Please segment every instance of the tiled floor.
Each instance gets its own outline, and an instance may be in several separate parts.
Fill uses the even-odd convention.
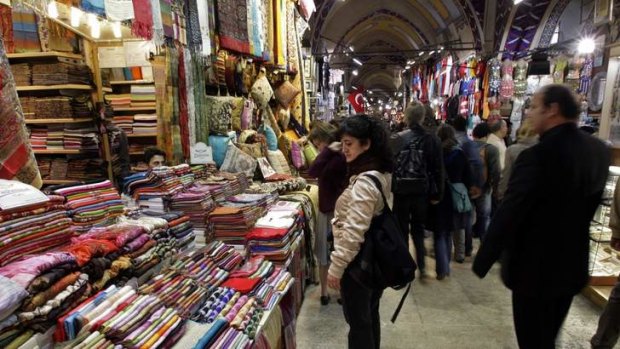
[[[499,277],[499,265],[495,267],[484,280],[478,279],[471,271],[471,261],[469,257],[464,264],[453,263],[451,277],[439,282],[434,277],[421,281],[417,279],[396,323],[392,324],[389,320],[403,292],[387,289],[381,301],[382,348],[517,348],[513,327],[510,293],[503,285]],[[348,327],[343,317],[341,308],[332,295],[332,302],[327,306],[321,306],[319,301],[320,291],[318,287],[311,286],[306,293],[306,297],[297,322],[297,343],[299,349],[336,348],[346,348],[346,339]],[[599,315],[601,310],[580,295],[575,298],[558,343],[558,348],[590,348],[589,340],[595,331]],[[434,270],[433,260],[427,257],[428,270]]]

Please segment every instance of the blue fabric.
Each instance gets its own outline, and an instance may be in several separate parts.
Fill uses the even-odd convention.
[[[198,349],[209,348],[213,341],[218,338],[219,334],[225,330],[228,326],[228,323],[223,319],[219,319],[214,322],[212,326],[194,347],[194,349]]]
[[[261,133],[264,133],[267,140],[267,144],[268,150],[273,151],[279,150],[278,149],[278,141],[275,132],[270,126],[264,125],[263,132]]]
[[[104,0],[84,0],[81,2],[81,6],[84,11],[94,13],[102,17],[105,17],[105,9]]]
[[[481,242],[483,241],[489,226],[490,222],[490,217],[492,206],[492,192],[483,192],[483,194],[478,198],[474,200],[475,207],[476,211],[476,223],[473,227],[473,231],[474,235],[479,237]]]
[[[227,136],[221,136],[213,135],[209,137],[209,143],[212,148],[213,154],[213,158],[218,168],[221,166],[224,161],[226,155],[228,143],[231,137]]]
[[[450,274],[450,263],[452,247],[452,241],[451,232],[443,229],[433,233],[436,264],[436,274],[445,276]]]

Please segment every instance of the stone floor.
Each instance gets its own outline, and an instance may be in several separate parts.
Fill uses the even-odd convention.
[[[417,278],[396,323],[392,324],[389,320],[401,296],[403,291],[386,290],[381,300],[382,348],[518,348],[513,329],[510,293],[503,285],[499,277],[499,268],[497,264],[486,278],[480,281],[471,271],[471,259],[468,258],[464,264],[453,263],[451,277],[439,282],[434,277],[424,280]],[[299,316],[297,326],[297,343],[299,349],[336,348],[346,348],[348,326],[345,321],[340,306],[332,294],[332,302],[326,306],[321,306],[319,301],[320,289],[316,286],[312,286],[306,290],[306,297]],[[595,331],[601,310],[579,294],[574,301],[558,341],[557,348],[590,348],[589,340]],[[434,262],[427,257],[428,271],[434,270]]]

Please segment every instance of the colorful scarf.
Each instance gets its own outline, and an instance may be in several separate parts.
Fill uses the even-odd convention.
[[[171,0],[160,0],[160,6],[164,37],[174,39],[174,23],[172,13],[172,4]]]
[[[287,0],[273,0],[273,20],[275,29],[274,32],[274,52],[275,64],[279,66],[285,66],[287,63],[287,46],[286,44],[287,40],[286,36],[287,32],[287,5],[286,7]]]
[[[161,13],[160,0],[150,0],[151,5],[152,9],[153,36],[153,40],[156,46],[162,46],[165,40],[164,37],[164,32]]]
[[[34,186],[40,188],[42,183],[36,160],[30,146],[21,105],[20,105],[12,73],[9,64],[4,45],[4,41],[0,37],[0,154],[0,178],[5,179],[15,179]]]
[[[132,33],[137,36],[143,38],[150,41],[153,37],[153,18],[151,4],[151,0],[133,0],[134,11],[135,17],[132,23]]]
[[[186,49],[179,46],[178,48],[179,52],[178,66],[178,82],[179,116],[180,138],[181,146],[184,159],[189,159],[190,152],[189,145],[189,126],[188,103],[189,98],[187,91],[187,85],[185,61]]]
[[[16,2],[13,6],[13,28],[15,52],[37,52],[41,50],[40,42],[38,36],[37,19],[34,11],[27,7],[22,2]]]
[[[11,7],[0,5],[0,35],[5,41],[5,45],[7,53],[13,53],[15,49],[13,27],[13,18],[12,11]]]

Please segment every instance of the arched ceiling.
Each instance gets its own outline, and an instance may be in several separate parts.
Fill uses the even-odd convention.
[[[348,70],[357,69],[359,74],[352,77],[351,84],[363,85],[366,89],[388,89],[393,91],[399,88],[402,70],[409,60],[418,57],[417,50],[428,50],[435,49],[447,42],[459,41],[455,25],[466,26],[476,40],[472,45],[482,46],[482,25],[486,0],[316,0],[317,11],[312,20],[312,51],[318,54],[330,53],[330,64],[336,67],[347,67]],[[362,62],[363,66],[359,67],[351,63],[353,56]]]

